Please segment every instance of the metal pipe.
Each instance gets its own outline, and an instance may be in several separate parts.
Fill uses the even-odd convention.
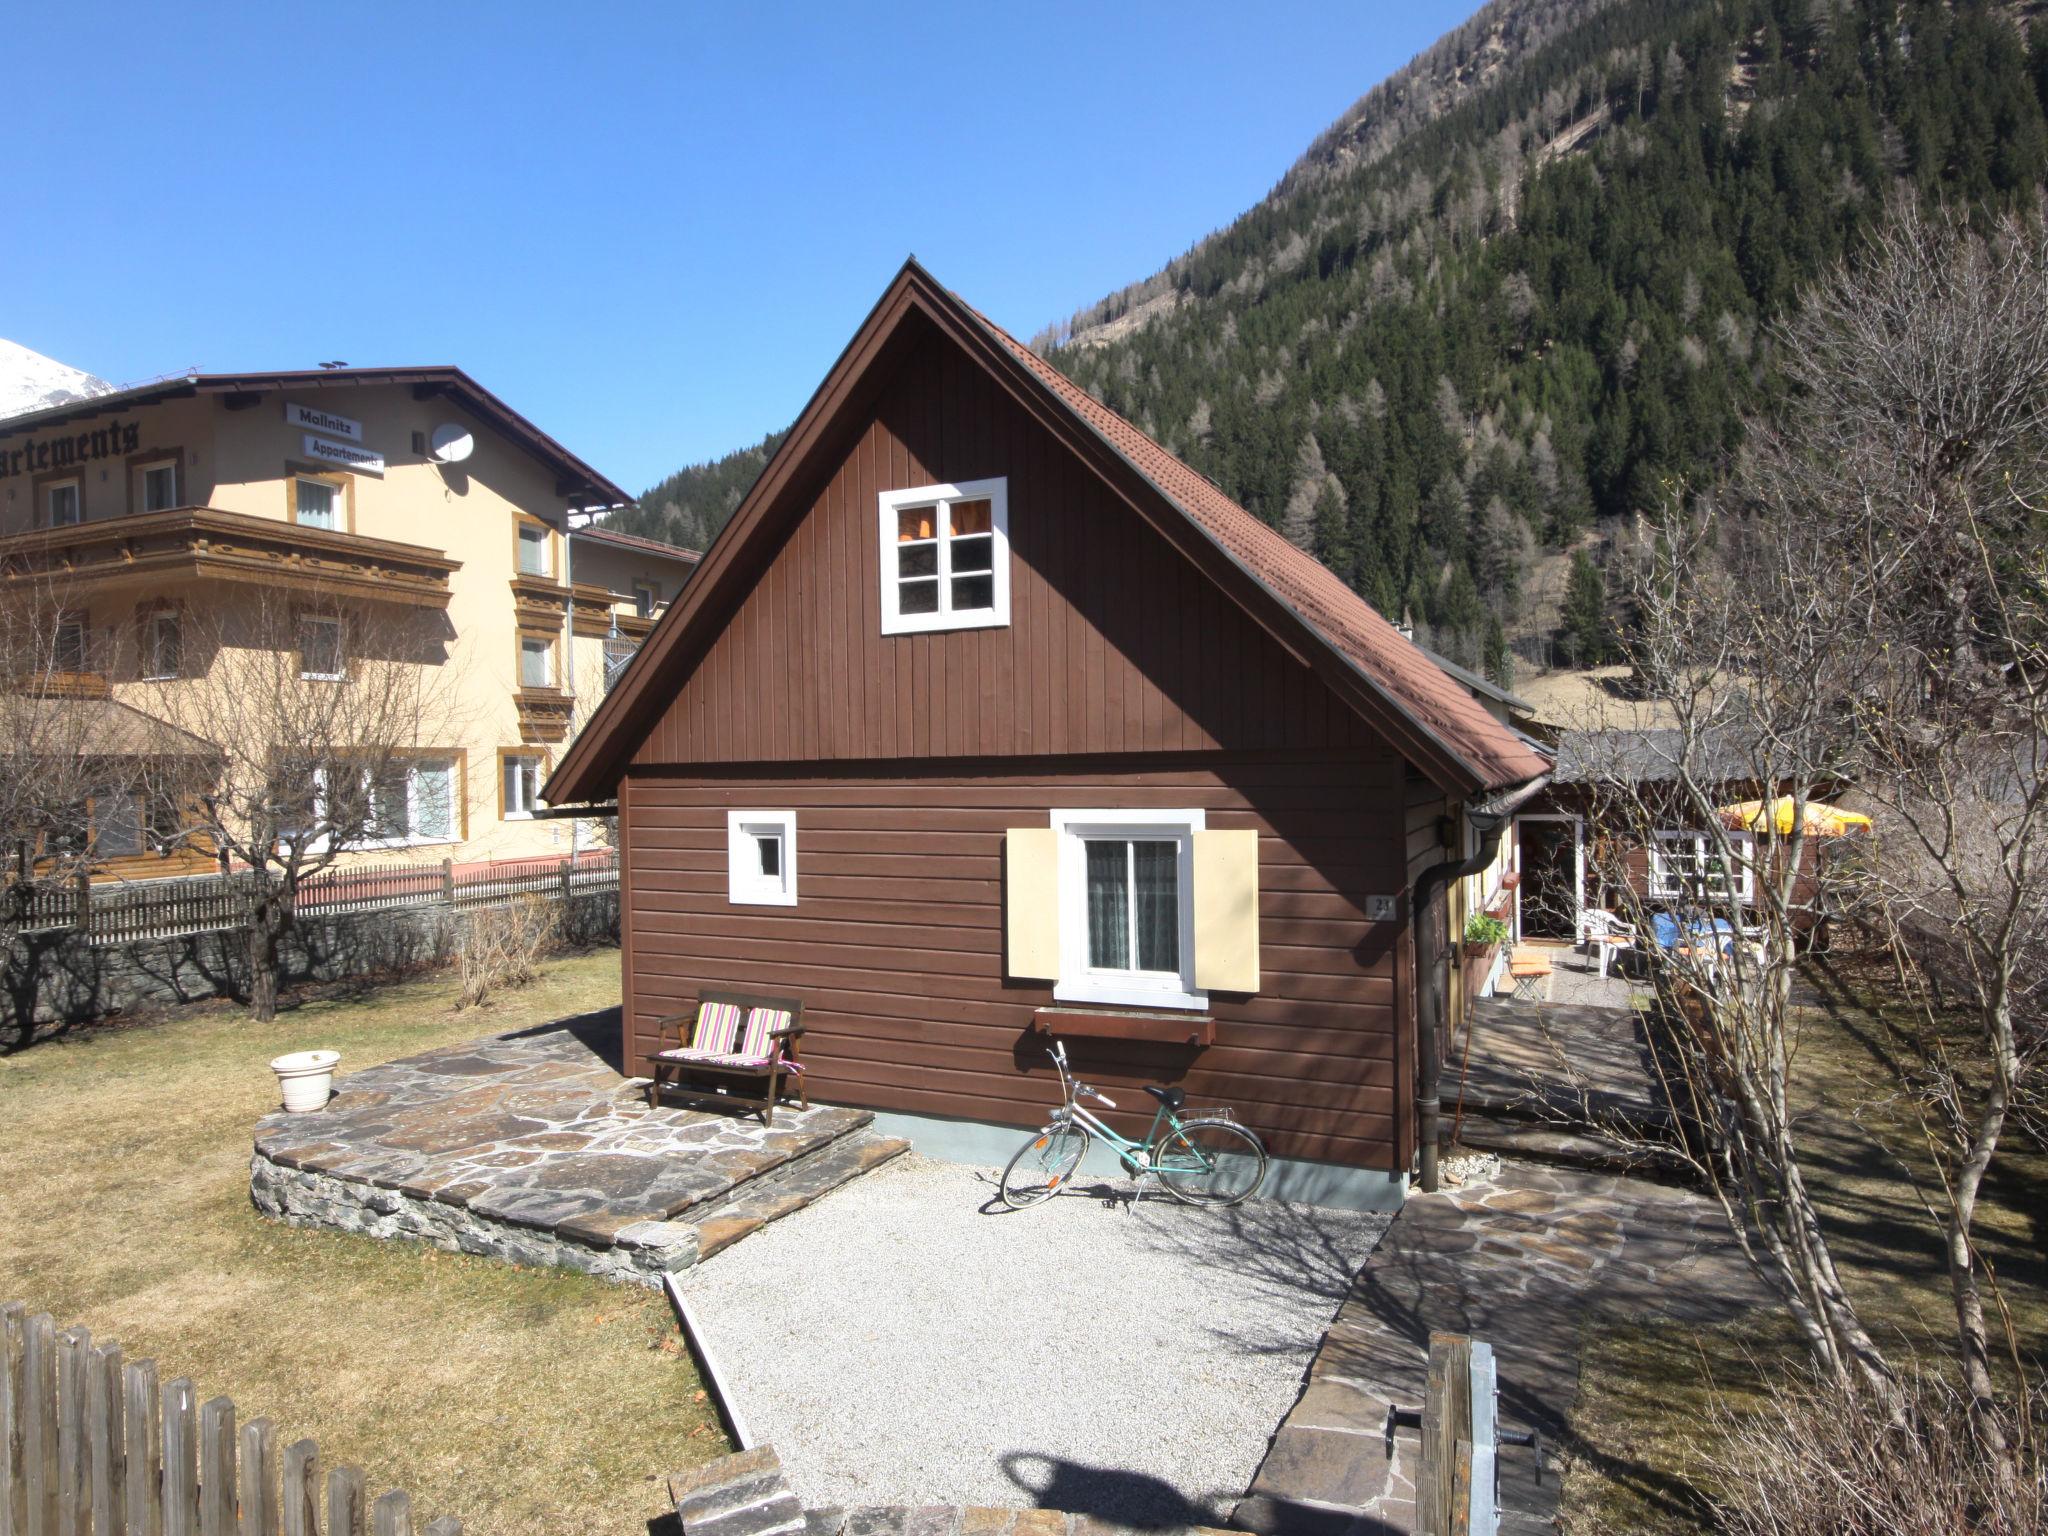
[[[1411,941],[1417,945],[1417,1060],[1416,1117],[1420,1159],[1419,1178],[1423,1192],[1435,1192],[1439,1186],[1442,1041],[1439,1028],[1445,990],[1434,969],[1426,972],[1420,964],[1420,938],[1431,904],[1452,880],[1481,872],[1491,865],[1515,811],[1551,782],[1547,773],[1490,800],[1467,806],[1465,820],[1481,834],[1479,848],[1467,858],[1445,860],[1429,867],[1415,881],[1411,903]],[[1447,934],[1446,946],[1455,941]]]

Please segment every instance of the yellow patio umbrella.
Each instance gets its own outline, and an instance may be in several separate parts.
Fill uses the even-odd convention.
[[[1789,837],[1793,829],[1795,798],[1787,794],[1769,802],[1752,800],[1718,808],[1718,813],[1725,824],[1733,828],[1762,831],[1767,825],[1782,837]],[[1872,829],[1872,821],[1868,815],[1809,800],[1804,807],[1804,831],[1808,836],[1835,837]]]

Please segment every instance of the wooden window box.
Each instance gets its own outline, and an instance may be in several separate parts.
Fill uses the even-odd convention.
[[[1032,1027],[1037,1032],[1067,1036],[1158,1042],[1203,1047],[1213,1044],[1215,1020],[1210,1015],[1176,1014],[1049,1007],[1035,1010]]]

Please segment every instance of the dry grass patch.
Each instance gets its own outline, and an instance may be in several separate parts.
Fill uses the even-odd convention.
[[[1830,1008],[1809,1010],[1801,1022],[1796,1073],[1807,1172],[1846,1286],[1879,1345],[1902,1367],[1918,1358],[1936,1375],[1953,1375],[1955,1318],[1936,1226],[1926,1212],[1942,1200],[1912,1103],[1897,1090],[1895,1067],[1904,1046],[1883,1017],[1837,997]],[[1584,1443],[1573,1450],[1565,1483],[1567,1530],[1580,1536],[1716,1530],[1703,1489],[1712,1487],[1710,1427],[1718,1403],[1738,1413],[1761,1404],[1766,1384],[1804,1364],[1804,1351],[1789,1322],[1760,1316],[1723,1329],[1622,1322],[1599,1325],[1588,1342],[1573,1423]],[[2048,1355],[2048,1156],[2010,1133],[1978,1211],[1975,1238],[2012,1311],[2022,1356],[2037,1365]]]
[[[664,1511],[657,1476],[728,1449],[660,1295],[558,1271],[521,1269],[404,1243],[284,1227],[260,1219],[248,1201],[253,1126],[278,1097],[266,1062],[285,1051],[325,1046],[342,1050],[344,1072],[426,1049],[616,1004],[618,955],[610,951],[550,963],[545,976],[485,1017],[453,1014],[456,981],[439,977],[376,990],[360,998],[309,1002],[262,1026],[227,1008],[193,1009],[156,1024],[78,1034],[0,1060],[0,1155],[8,1171],[0,1212],[0,1298],[17,1298],[159,1361],[165,1376],[191,1375],[203,1395],[230,1394],[244,1415],[269,1414],[289,1436],[315,1436],[328,1460],[363,1465],[374,1487],[404,1486],[425,1515],[458,1514],[472,1534],[631,1531]]]

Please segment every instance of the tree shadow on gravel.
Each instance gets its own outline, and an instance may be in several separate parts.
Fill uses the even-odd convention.
[[[1237,1495],[1220,1493],[1192,1499],[1164,1479],[1152,1475],[1113,1467],[1097,1466],[1035,1452],[1008,1452],[999,1459],[1004,1474],[1040,1508],[1084,1515],[1139,1530],[1160,1530],[1222,1525]]]
[[[1391,1217],[1270,1201],[1256,1201],[1228,1209],[1166,1212],[1148,1224],[1144,1236],[1151,1248],[1184,1259],[1196,1276],[1205,1271],[1228,1277],[1234,1296],[1249,1288],[1255,1297],[1299,1315],[1306,1302],[1314,1304],[1318,1334],[1351,1291],[1356,1278],[1391,1223]],[[1296,1354],[1303,1348],[1300,1335],[1261,1326],[1257,1317],[1220,1318],[1207,1329],[1214,1340],[1250,1354]]]

